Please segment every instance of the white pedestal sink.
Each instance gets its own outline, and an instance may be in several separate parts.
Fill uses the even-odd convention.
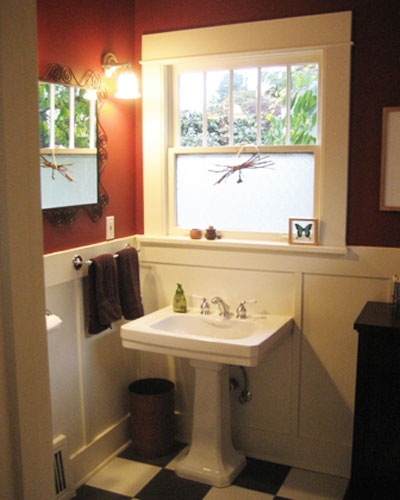
[[[229,486],[246,464],[246,458],[233,448],[231,436],[229,390],[229,365],[256,366],[277,342],[290,335],[293,321],[292,317],[277,315],[254,315],[247,319],[224,319],[216,315],[203,316],[196,312],[174,313],[170,306],[128,323],[121,327],[122,346],[129,348],[188,358],[196,372],[192,435],[191,445],[188,454],[177,466],[176,472],[179,476],[220,487]]]

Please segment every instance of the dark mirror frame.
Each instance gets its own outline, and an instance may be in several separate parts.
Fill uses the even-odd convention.
[[[107,192],[101,182],[101,175],[106,165],[108,155],[106,150],[107,138],[104,130],[101,125],[100,116],[100,111],[107,97],[107,92],[103,85],[100,74],[91,70],[86,71],[80,80],[77,78],[69,66],[64,66],[54,63],[48,69],[44,77],[40,77],[39,80],[45,82],[62,84],[68,86],[74,86],[82,88],[95,90],[97,93],[97,152],[98,174],[98,203],[94,205],[66,207],[42,210],[44,214],[53,225],[58,226],[71,225],[76,219],[78,212],[82,209],[86,212],[92,221],[96,222],[102,217],[104,209],[108,205],[109,199]]]

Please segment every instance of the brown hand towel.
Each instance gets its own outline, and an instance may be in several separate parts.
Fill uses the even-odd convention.
[[[123,315],[125,319],[136,319],[144,315],[140,287],[139,268],[138,255],[136,249],[132,248],[127,248],[118,252],[117,264],[120,301]]]
[[[119,300],[117,269],[115,259],[112,254],[104,254],[97,257],[93,258],[88,270],[89,284],[89,324],[88,331],[92,334],[98,333],[108,328],[111,328],[111,323],[120,319],[122,315]]]

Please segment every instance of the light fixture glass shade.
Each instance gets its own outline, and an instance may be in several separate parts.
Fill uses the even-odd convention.
[[[138,90],[138,83],[135,74],[130,70],[128,71],[123,71],[118,75],[117,84],[116,82],[117,87],[117,91],[114,96],[119,99],[136,99],[141,96]]]

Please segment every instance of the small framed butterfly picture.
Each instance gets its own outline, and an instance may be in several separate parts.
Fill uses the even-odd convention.
[[[318,245],[318,219],[301,219],[289,218],[289,244],[297,245]]]

